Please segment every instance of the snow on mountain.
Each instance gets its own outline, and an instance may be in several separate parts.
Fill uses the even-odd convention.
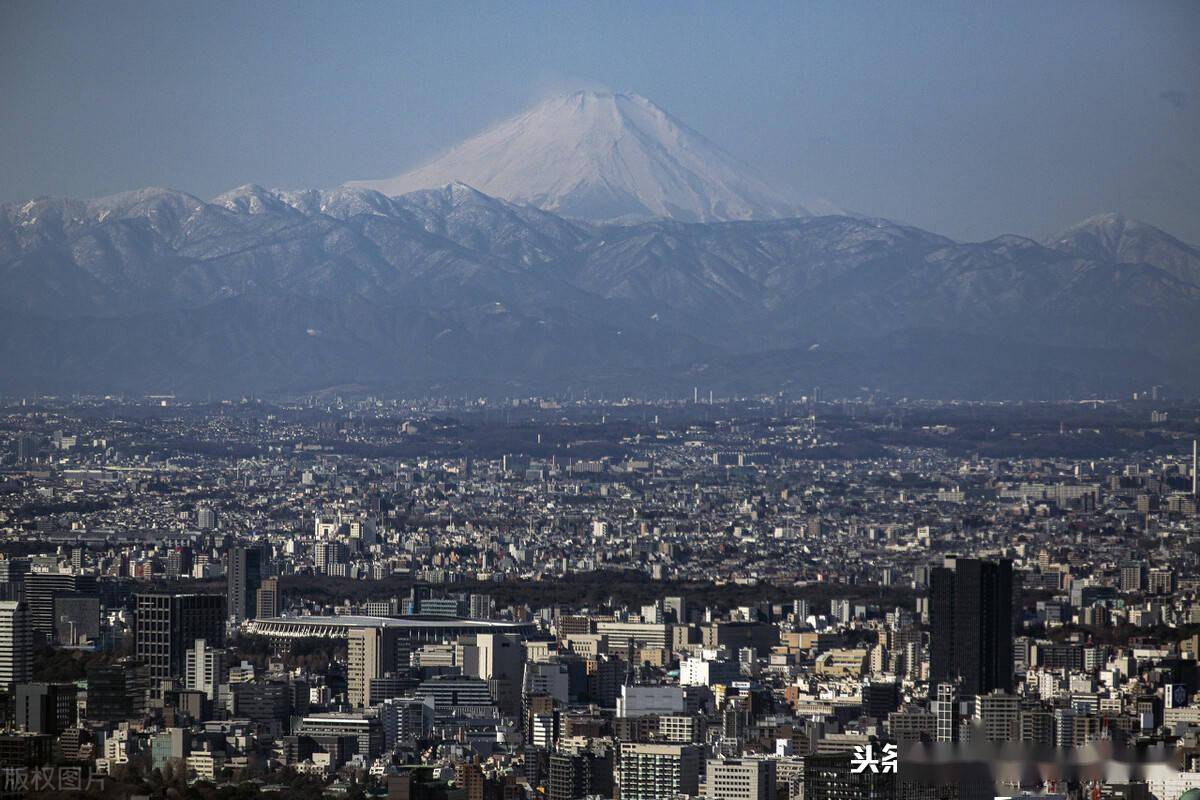
[[[1082,257],[1122,263],[1142,263],[1151,264],[1186,282],[1200,286],[1200,249],[1183,242],[1154,226],[1116,213],[1108,213],[1092,217],[1063,231],[1045,243],[1052,248]]]
[[[374,189],[392,197],[461,181],[491,196],[576,218],[597,221],[636,221],[654,217],[701,222],[779,218],[844,213],[824,201],[797,204],[716,145],[640,95],[593,92],[578,92],[549,98],[528,111],[475,136],[423,167],[390,179],[351,182],[347,185]]]

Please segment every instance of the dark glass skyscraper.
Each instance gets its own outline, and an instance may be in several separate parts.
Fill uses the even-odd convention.
[[[1012,563],[1006,559],[995,562],[961,558],[948,558],[944,565],[933,569],[930,576],[931,681],[935,683],[961,680],[960,690],[963,695],[980,695],[998,688],[1011,693],[1013,686],[1012,596]]]
[[[183,677],[186,651],[192,647],[196,639],[203,639],[214,647],[224,646],[226,620],[225,597],[213,594],[138,593],[136,597],[135,651],[138,661],[147,666],[150,678]]]
[[[257,604],[257,592],[261,585],[264,572],[264,553],[260,547],[248,546],[235,546],[230,549],[227,557],[228,613],[237,622],[256,616]]]

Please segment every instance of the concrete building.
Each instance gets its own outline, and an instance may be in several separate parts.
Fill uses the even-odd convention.
[[[32,676],[32,646],[29,619],[25,603],[18,601],[0,601],[0,687],[8,687],[14,684],[28,682]]]
[[[348,701],[352,707],[361,708],[369,704],[370,681],[397,671],[400,639],[395,628],[365,627],[350,629],[347,642],[347,689]]]
[[[708,759],[705,779],[704,796],[706,800],[774,800],[776,792],[775,762],[765,759],[723,759]]]
[[[657,744],[622,742],[615,772],[615,789],[618,800],[658,800],[676,797],[681,794],[694,795],[698,792],[702,749],[696,746],[687,744]]]

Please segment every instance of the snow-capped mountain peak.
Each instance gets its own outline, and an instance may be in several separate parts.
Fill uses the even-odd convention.
[[[765,219],[840,212],[828,203],[798,204],[713,143],[640,95],[602,92],[579,92],[548,98],[531,109],[472,138],[424,166],[394,178],[348,184],[377,190],[391,196],[462,182],[485,194],[572,217],[600,221],[629,220],[662,217],[686,221]]]

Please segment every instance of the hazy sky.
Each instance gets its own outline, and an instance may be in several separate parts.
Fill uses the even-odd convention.
[[[602,87],[643,94],[776,181],[855,210],[891,217],[956,237],[978,239],[1010,231],[1040,236],[1095,213],[1119,209],[1200,245],[1200,2],[895,2],[553,3],[163,2],[18,2],[0,1],[0,202],[50,195],[93,196],[148,185],[170,186],[207,198],[247,181],[282,187],[324,186],[397,174],[555,90]]]

